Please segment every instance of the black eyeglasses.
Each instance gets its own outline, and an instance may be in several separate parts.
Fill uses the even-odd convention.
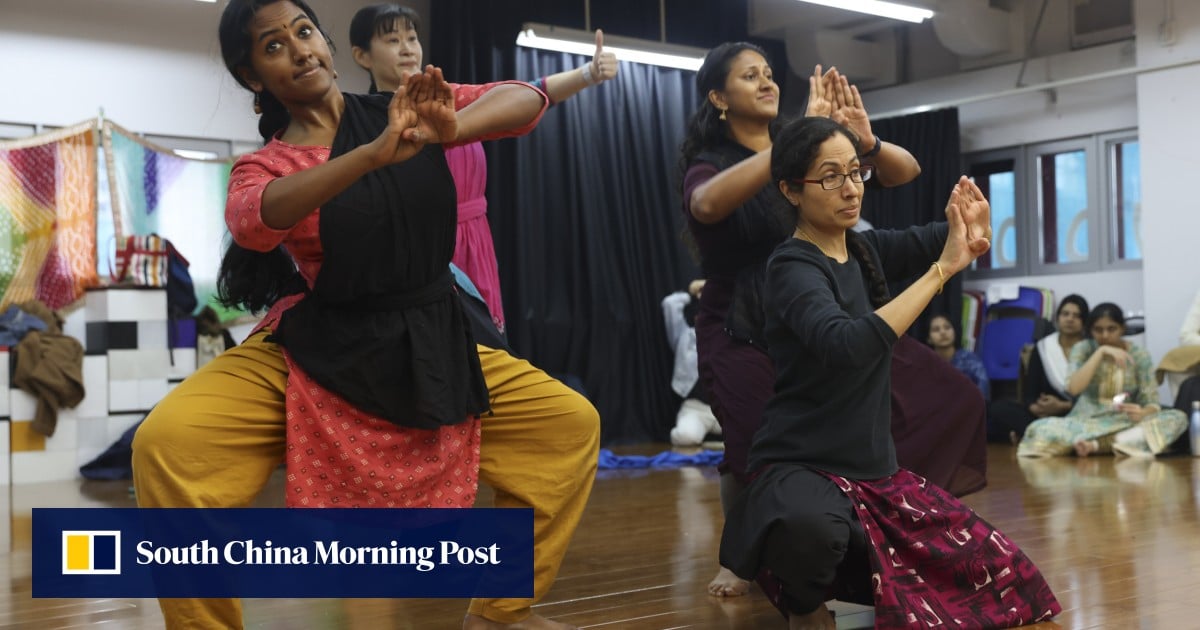
[[[873,173],[873,166],[869,165],[864,165],[853,169],[848,173],[835,173],[827,175],[819,179],[792,179],[788,182],[795,184],[811,183],[820,184],[824,190],[835,190],[841,188],[844,184],[847,178],[856,183],[862,183],[869,180]]]

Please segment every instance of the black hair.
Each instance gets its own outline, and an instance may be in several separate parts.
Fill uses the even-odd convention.
[[[1106,302],[1098,305],[1089,311],[1086,321],[1086,326],[1089,331],[1100,319],[1107,318],[1125,328],[1126,322],[1123,310],[1116,303]]]
[[[266,253],[250,250],[230,241],[222,258],[217,280],[219,301],[226,306],[256,312],[265,310],[286,294],[297,281],[297,270],[294,262],[281,245]],[[285,0],[231,0],[222,13],[219,25],[218,34],[223,60],[227,69],[239,85],[251,90],[241,75],[241,70],[250,67],[253,42],[250,36],[250,29],[256,14],[262,8]],[[269,142],[274,135],[287,127],[290,122],[290,116],[283,104],[270,92],[264,89],[257,94],[257,102],[262,112],[258,127],[264,142]],[[322,28],[315,13],[304,0],[287,0],[301,9],[324,36],[332,52],[333,44]]]
[[[223,60],[228,71],[243,88],[253,91],[241,76],[240,69],[250,68],[251,49],[253,45],[250,36],[251,23],[260,8],[286,0],[231,0],[222,13],[218,34]],[[257,102],[262,111],[258,127],[264,142],[269,142],[274,135],[287,127],[291,117],[280,101],[265,89],[257,95]],[[324,36],[332,53],[335,45],[321,27],[317,16],[304,0],[287,0],[300,8]]]
[[[760,54],[770,65],[770,59],[765,50],[754,44],[747,42],[726,42],[710,50],[696,76],[697,90],[702,100],[688,122],[684,141],[681,147],[681,172],[685,172],[691,163],[698,155],[728,139],[728,128],[720,118],[720,112],[707,97],[711,90],[724,91],[735,58],[743,52],[749,50]]]
[[[350,23],[349,38],[351,45],[366,51],[370,49],[372,39],[377,36],[382,36],[399,31],[403,27],[416,31],[420,26],[419,14],[415,10],[405,6],[393,3],[379,3],[364,7],[356,12]],[[374,93],[378,91],[373,75],[368,72],[370,79],[370,92]]]
[[[1081,321],[1087,322],[1089,315],[1089,305],[1085,298],[1077,294],[1072,294],[1065,297],[1061,300],[1055,313],[1056,320],[1061,315],[1063,307],[1068,304],[1074,304],[1080,311],[1080,317]]]
[[[821,145],[830,138],[840,134],[849,140],[854,147],[858,147],[858,138],[853,132],[828,118],[818,117],[805,117],[786,123],[773,141],[771,161],[771,178],[776,182],[804,178],[818,156]],[[878,308],[890,301],[891,297],[884,274],[877,267],[864,238],[850,229],[845,235],[848,250],[855,258],[866,273],[871,302],[874,307]],[[797,208],[797,225],[799,222],[799,208]]]

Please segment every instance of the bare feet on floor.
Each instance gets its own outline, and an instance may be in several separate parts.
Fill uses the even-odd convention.
[[[1074,448],[1075,452],[1078,457],[1086,457],[1099,449],[1099,443],[1095,440],[1080,440],[1075,443]]]
[[[741,596],[747,593],[749,588],[749,582],[740,578],[725,567],[721,567],[719,572],[709,584],[707,589],[709,594],[720,597],[732,597]]]
[[[576,626],[566,624],[547,619],[538,615],[532,615],[521,621],[511,624],[505,624],[492,621],[477,615],[469,614],[464,619],[462,630],[578,630]]]
[[[789,630],[836,630],[837,626],[833,615],[823,602],[817,609],[807,614],[801,615],[792,614],[789,618]]]

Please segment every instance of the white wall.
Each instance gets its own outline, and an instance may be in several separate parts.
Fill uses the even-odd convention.
[[[135,132],[257,142],[256,119],[251,109],[252,97],[229,77],[221,61],[216,29],[224,2],[210,3],[191,0],[1,0],[0,5],[0,80],[4,94],[0,99],[0,122],[64,126],[95,117],[102,109],[107,118]],[[366,75],[354,66],[347,37],[350,20],[356,10],[373,0],[308,0],[338,49],[335,59],[341,88],[348,91],[366,91]],[[429,0],[404,2],[428,17]]]
[[[1200,203],[1195,184],[1200,174],[1200,118],[1196,114],[1196,104],[1200,102],[1200,65],[1188,65],[1173,69],[1139,75],[1137,80],[1139,132],[1142,144],[1143,245],[1147,254],[1143,270],[1147,324],[1147,345],[1156,360],[1177,344],[1180,325],[1200,284],[1200,265],[1196,255],[1200,248]],[[1135,3],[1139,65],[1154,66],[1200,58],[1200,3],[1172,1],[1175,17],[1173,45],[1164,45],[1158,38],[1159,26],[1163,21],[1163,1],[1139,0]]]
[[[1142,270],[1063,275],[967,282],[970,288],[984,289],[993,282],[1016,282],[1053,289],[1058,297],[1074,292],[1085,295],[1090,302],[1115,301],[1129,311],[1145,311],[1147,328],[1146,343],[1156,361],[1176,345],[1180,324],[1200,284],[1200,270],[1195,253],[1200,242],[1200,203],[1191,184],[1200,171],[1200,118],[1193,112],[1200,99],[1200,3],[1175,0],[1134,0],[1137,43],[1121,42],[1032,59],[1025,70],[1023,83],[1027,85],[1106,73],[1109,78],[1042,90],[1023,91],[1016,86],[1020,64],[1011,64],[865,93],[864,100],[871,114],[905,113],[916,107],[959,103],[965,152],[1019,145],[1137,127],[1142,149],[1142,235],[1145,258]],[[1173,41],[1165,44],[1159,37],[1166,4],[1174,8]]]
[[[988,287],[994,284],[1015,283],[1053,290],[1056,301],[1073,293],[1084,296],[1092,305],[1104,302],[1115,302],[1128,312],[1145,311],[1142,287],[1142,270],[1120,270],[1106,273],[1087,273],[1044,275],[1028,278],[999,279],[991,280],[970,280],[964,282],[964,288],[986,292]]]

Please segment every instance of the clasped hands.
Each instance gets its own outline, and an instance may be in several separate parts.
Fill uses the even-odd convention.
[[[445,79],[440,68],[428,64],[422,72],[408,74],[394,93],[388,107],[388,125],[374,142],[376,161],[381,165],[401,162],[413,156],[427,144],[451,142],[457,138],[458,128],[453,89]]]

